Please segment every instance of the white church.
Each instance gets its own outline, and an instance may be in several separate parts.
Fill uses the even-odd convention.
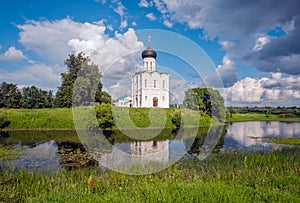
[[[150,47],[150,36],[148,36],[148,47],[142,52],[143,66],[143,70],[135,73],[132,78],[132,107],[136,107],[159,108],[169,108],[169,75],[166,73],[161,73],[156,70],[157,65],[156,60],[157,53]]]

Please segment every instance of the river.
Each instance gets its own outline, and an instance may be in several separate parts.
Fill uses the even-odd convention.
[[[287,147],[292,148],[298,146],[271,143],[267,138],[271,137],[280,138],[300,138],[300,122],[289,123],[283,122],[237,122],[224,126],[220,126],[211,128],[189,129],[164,129],[156,136],[148,140],[136,140],[130,137],[130,131],[106,131],[99,133],[102,135],[88,133],[86,137],[78,135],[76,131],[21,131],[1,132],[0,137],[0,146],[10,146],[19,153],[18,158],[10,160],[3,160],[1,163],[2,167],[12,167],[16,170],[21,169],[36,171],[54,171],[84,167],[88,167],[102,165],[112,169],[119,168],[128,164],[142,163],[146,162],[161,163],[164,167],[176,162],[182,157],[204,159],[212,153],[242,152],[261,153],[265,153],[276,150],[280,150]],[[143,130],[133,132],[134,136],[157,133],[157,129],[152,132],[152,130]],[[163,169],[159,168],[155,170]]]

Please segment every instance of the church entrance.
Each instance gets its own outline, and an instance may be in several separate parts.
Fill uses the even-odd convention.
[[[159,98],[155,97],[153,99],[153,107],[157,107],[158,105],[158,99]]]

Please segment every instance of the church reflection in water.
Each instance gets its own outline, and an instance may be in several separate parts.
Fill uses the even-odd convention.
[[[165,141],[136,141],[131,143],[130,146],[130,153],[132,154],[132,158],[134,159],[138,159],[140,160],[144,158],[142,157],[146,155],[150,155],[152,156],[147,156],[147,161],[155,161],[159,162],[164,163],[168,162],[169,158],[169,141],[167,140]]]

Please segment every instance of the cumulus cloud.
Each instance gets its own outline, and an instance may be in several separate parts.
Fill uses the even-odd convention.
[[[182,104],[185,96],[185,91],[190,88],[194,88],[199,87],[199,84],[195,83],[192,83],[185,80],[184,79],[174,78],[171,77],[169,86],[170,85],[169,89],[170,93],[170,103],[173,104]]]
[[[300,77],[296,76],[284,76],[280,73],[271,73],[269,78],[265,77],[260,79],[252,78],[248,77],[237,82],[232,86],[225,89],[226,98],[229,105],[251,105],[274,106],[289,106],[300,105],[299,98],[300,100]]]
[[[124,74],[136,69],[136,64],[140,63],[140,54],[144,47],[143,43],[138,40],[136,35],[134,29],[128,29],[128,31],[123,34],[116,32],[114,37],[108,37],[105,33],[106,27],[102,21],[91,23],[82,23],[76,22],[69,18],[53,21],[44,20],[42,21],[28,21],[23,25],[19,25],[18,28],[21,29],[19,42],[26,47],[25,48],[34,52],[39,55],[42,59],[46,60],[49,64],[62,64],[69,54],[82,52],[90,58],[93,63],[97,64],[105,80],[110,83],[107,85],[112,85],[122,78]],[[40,76],[36,75],[37,79],[33,79],[34,75],[29,76],[26,78],[32,78],[29,80],[38,82]],[[111,65],[119,61],[123,61],[117,66],[112,67]],[[53,82],[53,90],[58,86],[53,80],[49,80]],[[20,72],[15,72],[16,75],[20,75]],[[4,74],[8,77],[8,72]],[[46,70],[51,68],[49,65]],[[50,75],[51,70],[47,71]],[[59,74],[57,76],[59,79]]]
[[[147,16],[146,17],[151,21],[155,21],[157,19],[153,13],[149,13],[145,15]]]
[[[16,26],[21,30],[19,34],[19,42],[28,50],[32,50],[43,59],[49,61],[56,63],[62,62],[67,58],[68,54],[73,53],[74,41],[78,40],[81,44],[80,46],[85,49],[83,51],[91,51],[87,49],[93,40],[93,48],[97,48],[102,44],[106,37],[105,32],[106,27],[100,23],[80,23],[76,22],[69,18],[64,18],[66,19],[51,21],[46,20],[40,21],[35,21],[31,20],[22,25]]]
[[[63,67],[57,65],[53,66],[49,66],[44,64],[34,64],[36,65],[28,66],[20,70],[18,70],[14,72],[9,72],[0,69],[0,81],[5,81],[11,83],[15,83],[19,85],[20,86],[30,86],[34,85],[47,90],[53,89],[59,86],[60,86],[60,73],[64,71]]]
[[[154,0],[155,6],[161,13],[164,18],[172,23],[180,23],[185,24],[192,29],[204,29],[207,38],[213,38],[217,37],[229,56],[237,57],[249,65],[251,65],[264,72],[275,72],[279,70],[284,73],[293,74],[300,74],[299,69],[300,40],[297,39],[300,34],[300,14],[298,10],[300,3],[298,0],[290,0],[283,2],[279,0],[269,1],[250,1],[246,3],[238,0],[222,1],[224,0],[200,1],[196,0],[184,1],[158,0]],[[275,36],[271,38],[268,36],[270,31],[279,28],[284,32],[286,36]]]
[[[222,64],[218,65],[215,74],[204,79],[204,82],[209,86],[215,86],[212,84],[220,84],[220,83],[216,81],[221,80],[223,84],[224,87],[228,87],[233,85],[237,80],[237,69],[234,61],[230,59],[228,55],[226,55],[223,57]]]
[[[19,50],[12,46],[13,47],[10,47],[7,51],[2,54],[0,54],[0,60],[19,60],[24,59],[26,58],[21,50]]]

